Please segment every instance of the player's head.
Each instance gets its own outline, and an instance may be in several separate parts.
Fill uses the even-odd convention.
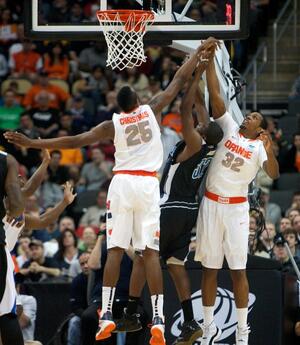
[[[211,122],[207,125],[199,124],[196,129],[203,138],[208,145],[216,145],[222,140],[223,136],[223,131],[219,125],[215,122]]]
[[[252,132],[256,132],[258,136],[259,134],[262,130],[266,130],[268,126],[268,123],[261,113],[257,112],[252,112],[248,114],[247,114],[245,118],[240,127],[241,129],[245,129],[250,131]]]
[[[122,111],[123,111],[127,113],[133,111],[139,104],[138,98],[137,94],[134,89],[129,86],[123,86],[119,91],[117,95],[117,100],[118,104]]]

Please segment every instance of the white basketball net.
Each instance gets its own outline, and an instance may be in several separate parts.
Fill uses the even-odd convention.
[[[126,68],[132,68],[136,66],[139,66],[146,61],[146,57],[144,53],[144,49],[143,38],[146,32],[146,28],[154,22],[154,14],[149,11],[132,11],[124,14],[122,11],[98,11],[97,16],[105,37],[108,48],[108,55],[106,63],[109,66],[113,69],[117,69],[122,70]]]

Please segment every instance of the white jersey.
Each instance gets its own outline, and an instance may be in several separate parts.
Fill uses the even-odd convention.
[[[125,170],[142,170],[152,172],[156,171],[161,167],[163,159],[163,150],[160,129],[154,114],[149,105],[141,105],[131,113],[122,113],[120,114],[114,113],[112,120],[113,120],[115,132],[114,143],[116,151],[115,152],[115,164],[114,171]]]
[[[208,191],[224,197],[232,197],[247,196],[248,190],[248,186],[255,177],[259,169],[263,167],[263,163],[267,160],[267,155],[262,141],[257,139],[253,140],[243,137],[239,132],[239,127],[227,111],[223,116],[215,120],[223,130],[224,136],[222,140],[218,145],[216,153],[210,165],[206,182],[206,188]]]

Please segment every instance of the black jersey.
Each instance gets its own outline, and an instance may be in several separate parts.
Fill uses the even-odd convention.
[[[216,146],[211,146],[203,144],[200,150],[184,162],[176,162],[178,155],[182,152],[185,147],[185,141],[179,141],[170,153],[164,169],[160,185],[161,198],[165,201],[173,201],[182,200],[195,201],[197,193],[216,150]]]
[[[7,172],[7,154],[1,151],[0,152],[0,244],[5,244],[5,233],[2,220],[6,213],[5,207],[4,206],[5,188],[5,184]]]

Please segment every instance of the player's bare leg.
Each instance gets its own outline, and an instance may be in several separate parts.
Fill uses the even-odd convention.
[[[103,278],[102,297],[102,305],[99,322],[99,327],[96,334],[96,340],[100,340],[105,339],[111,336],[111,332],[116,328],[116,324],[113,320],[112,314],[112,310],[116,285],[119,278],[120,272],[120,266],[122,258],[124,253],[124,249],[115,247],[108,250],[107,259],[104,270]]]
[[[191,295],[190,280],[187,272],[184,265],[178,264],[168,264],[168,270],[172,278],[175,285],[176,289],[182,308],[184,316],[184,322],[183,329],[180,336],[177,339],[174,344],[179,345],[184,345],[193,344],[198,338],[202,336],[202,330],[199,325],[194,318],[193,308],[191,299]]]
[[[151,332],[152,337],[150,341],[150,345],[165,345],[164,330],[163,298],[163,282],[161,266],[160,265],[159,252],[150,248],[146,248],[143,252],[143,256],[145,268],[146,277],[151,297],[152,306],[153,312],[153,319],[152,323]]]
[[[246,270],[232,270],[230,271],[233,284],[233,289],[235,300],[238,323],[238,326],[236,336],[236,345],[243,344],[248,344],[249,327],[247,326],[248,306],[249,286],[247,277]]]
[[[203,314],[204,318],[203,327],[203,334],[201,342],[201,345],[211,345],[221,336],[221,332],[214,323],[214,307],[216,298],[217,290],[217,280],[218,270],[214,269],[210,269],[203,266],[202,283],[202,294]]]

